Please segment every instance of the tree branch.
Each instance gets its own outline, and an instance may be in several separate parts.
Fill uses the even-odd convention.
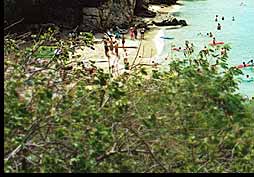
[[[130,130],[130,131],[134,133],[134,135],[136,135],[143,143],[146,147],[148,151],[151,156],[160,167],[164,169],[165,172],[168,172],[168,169],[158,160],[160,159],[157,159],[153,152],[151,150],[148,144],[138,133],[138,131],[137,133],[134,129],[126,127]]]
[[[24,18],[22,18],[22,19],[10,25],[5,28],[4,27],[4,31],[5,31],[12,27],[16,25],[24,20]]]

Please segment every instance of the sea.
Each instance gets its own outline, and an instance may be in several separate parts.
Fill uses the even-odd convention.
[[[159,32],[159,36],[173,37],[169,40],[160,39],[159,43],[163,44],[163,46],[159,48],[159,58],[164,58],[171,55],[175,55],[170,50],[172,46],[180,47],[184,47],[185,41],[187,40],[194,44],[196,50],[203,49],[213,39],[206,36],[207,33],[212,32],[215,36],[217,41],[222,41],[230,45],[232,49],[230,50],[228,62],[229,66],[235,66],[247,62],[252,59],[254,59],[254,0],[203,0],[183,0],[179,1],[180,5],[178,10],[170,14],[175,16],[179,19],[186,19],[188,26],[180,28],[165,28]],[[238,91],[241,95],[249,97],[249,98],[254,97],[254,82],[240,82]],[[246,77],[247,74],[254,78],[254,72],[249,69],[244,69],[243,71],[244,75],[240,77]],[[216,29],[219,22],[223,28],[220,31]],[[215,16],[218,15],[218,21],[215,23]],[[224,20],[221,19],[223,15]],[[233,16],[235,20],[232,20]]]

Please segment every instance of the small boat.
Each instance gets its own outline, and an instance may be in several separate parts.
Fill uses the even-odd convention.
[[[159,38],[165,39],[169,39],[167,40],[175,39],[173,37],[162,36]]]
[[[223,41],[219,41],[214,43],[212,42],[210,42],[209,45],[213,46],[225,44],[224,43]]]
[[[251,64],[247,64],[243,65],[245,64],[241,64],[237,66],[234,66],[239,69],[248,67],[253,66]]]
[[[241,78],[242,82],[253,82],[254,80],[254,78],[253,77],[249,78],[243,78],[245,79]]]

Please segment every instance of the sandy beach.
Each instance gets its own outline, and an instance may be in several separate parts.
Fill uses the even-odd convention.
[[[138,33],[137,39],[131,40],[128,32],[125,36],[126,39],[125,46],[135,47],[137,48],[127,48],[128,60],[131,66],[139,64],[144,64],[148,66],[153,64],[153,62],[157,62],[156,57],[162,52],[164,45],[164,41],[159,37],[163,36],[163,30],[165,27],[150,26],[149,30],[145,32],[145,39],[140,41],[140,33]],[[82,60],[89,60],[94,61],[96,66],[105,70],[108,71],[109,66],[108,59],[104,53],[104,47],[102,39],[104,34],[99,33],[95,34],[94,43],[94,50],[86,47],[82,49],[84,50],[78,49],[75,54],[82,56],[79,58]],[[157,12],[158,16],[165,16],[178,10],[181,7],[178,5],[167,6],[163,5],[149,5],[149,9],[155,12]],[[124,71],[124,60],[123,62],[124,49],[119,47],[119,59],[113,54],[109,51],[110,57],[110,66],[115,65],[118,71]],[[144,21],[152,21],[154,18],[145,18]],[[121,46],[121,39],[118,39],[119,46]]]

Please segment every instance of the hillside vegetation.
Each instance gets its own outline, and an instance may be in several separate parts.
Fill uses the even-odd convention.
[[[141,67],[132,68],[131,72],[114,79],[109,73],[99,69],[92,75],[86,72],[75,63],[70,67],[70,53],[74,52],[75,46],[84,45],[90,45],[92,37],[88,32],[84,34],[77,39],[63,40],[55,38],[55,31],[51,30],[40,36],[32,35],[32,46],[24,48],[24,39],[5,36],[4,47],[4,161],[4,172],[254,172],[254,103],[243,99],[236,91],[238,87],[238,81],[233,78],[241,73],[240,70],[227,66],[227,55],[222,56],[216,66],[211,64],[205,55],[201,54],[192,58],[172,61],[169,65],[170,70],[163,72],[155,70],[151,72]],[[59,48],[63,52],[59,55],[45,55],[44,62],[38,62],[37,54],[40,47],[50,45]],[[210,56],[214,55],[220,48],[210,48]]]

